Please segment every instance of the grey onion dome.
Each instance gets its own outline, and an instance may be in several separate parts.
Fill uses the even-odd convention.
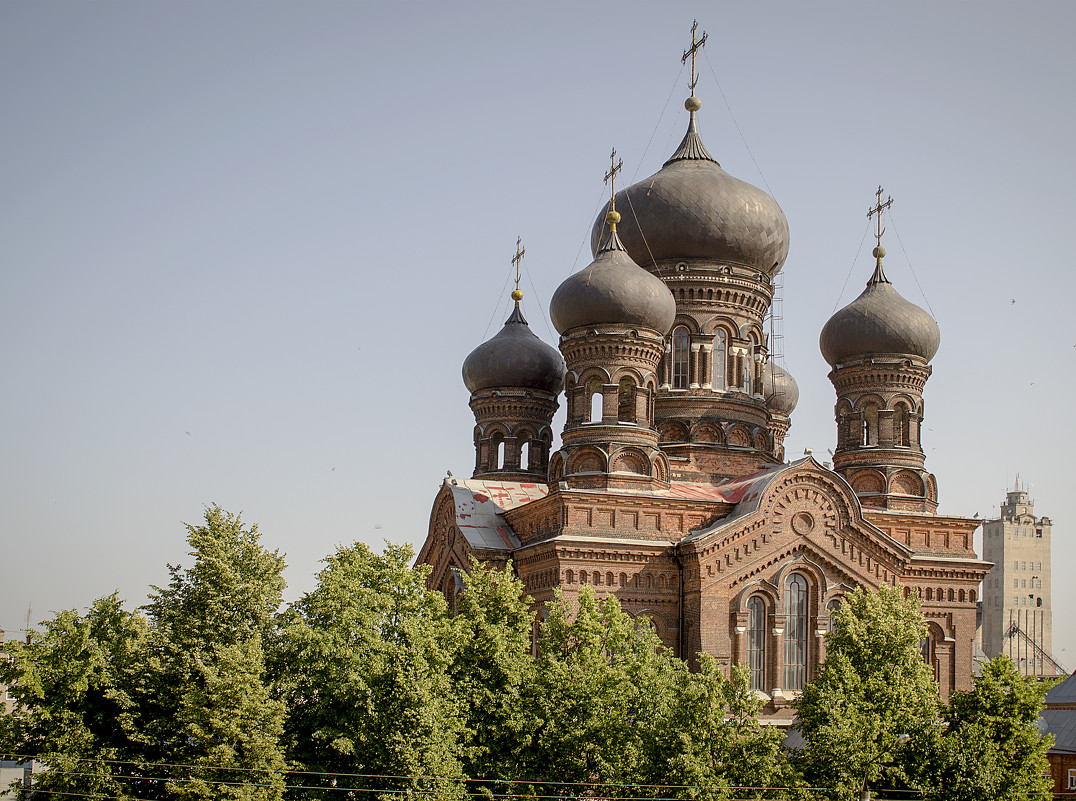
[[[673,295],[663,282],[637,265],[628,254],[616,230],[612,230],[591,264],[568,278],[556,290],[550,303],[550,316],[555,327],[562,335],[575,328],[604,324],[619,324],[648,328],[664,336],[671,329],[676,311]]]
[[[527,388],[559,393],[563,386],[566,369],[563,359],[557,350],[532,333],[517,304],[501,331],[472,351],[463,364],[463,381],[470,392],[498,388]]]
[[[692,111],[688,132],[679,148],[656,174],[617,193],[614,206],[623,216],[618,232],[627,251],[638,264],[648,266],[660,261],[698,259],[715,263],[745,266],[772,278],[781,268],[788,254],[789,234],[787,220],[777,202],[764,191],[728,174],[705,148],[696,130],[695,115]],[[596,252],[608,228],[604,217],[610,207],[607,203],[592,228],[592,250]]]
[[[884,273],[879,256],[874,272],[863,293],[851,303],[834,314],[823,327],[819,341],[821,353],[831,367],[850,358],[878,354],[899,354],[916,356],[928,362],[936,353],[940,344],[940,330],[936,322],[926,311],[903,298],[892,285]]]
[[[766,407],[772,412],[789,416],[798,404],[799,396],[799,390],[798,385],[788,371],[770,360],[763,368],[763,385]]]

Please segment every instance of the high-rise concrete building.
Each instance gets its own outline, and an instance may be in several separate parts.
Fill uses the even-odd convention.
[[[984,559],[995,564],[983,582],[982,648],[990,659],[1003,653],[1011,657],[1025,675],[1048,676],[1058,675],[1059,667],[1052,659],[1051,553],[1051,521],[1047,516],[1036,518],[1033,501],[1017,477],[1016,488],[1007,493],[998,518],[984,522],[983,541]]]

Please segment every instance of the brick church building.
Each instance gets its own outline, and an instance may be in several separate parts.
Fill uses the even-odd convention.
[[[702,104],[691,92],[687,135],[654,176],[615,192],[593,226],[593,263],[564,281],[553,296],[549,316],[560,335],[559,352],[532,333],[517,304],[502,330],[467,356],[462,370],[475,418],[473,478],[446,478],[433,503],[429,531],[418,560],[432,566],[429,583],[454,598],[471,557],[501,565],[510,561],[540,610],[559,587],[569,601],[587,583],[654,627],[665,645],[684,659],[706,651],[724,664],[747,663],[753,687],[767,699],[763,714],[777,721],[792,718],[789,704],[822,663],[832,612],[853,587],[899,586],[920,594],[930,633],[922,647],[944,695],[971,687],[978,584],[991,566],[977,558],[971,542],[978,520],[937,514],[938,484],[925,467],[921,438],[924,389],[941,336],[935,320],[898,293],[884,273],[880,218],[886,207],[879,190],[876,263],[863,294],[828,320],[819,340],[836,394],[837,443],[831,470],[810,457],[786,462],[783,443],[798,396],[797,384],[769,355],[765,323],[788,248],[788,223],[773,197],[723,171],[699,137],[695,118]],[[558,445],[550,425],[562,401],[568,414]]]

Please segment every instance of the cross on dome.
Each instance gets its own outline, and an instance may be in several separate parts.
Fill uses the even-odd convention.
[[[616,173],[622,169],[623,164],[622,159],[617,160],[615,148],[613,148],[610,155],[611,167],[604,177],[604,180],[608,185],[611,181],[611,193],[610,210],[606,217],[606,221],[610,225],[611,231],[616,232],[616,224],[620,221],[621,215],[615,211],[615,197],[616,193],[615,184],[615,179]]]
[[[519,288],[520,280],[520,267],[522,259],[525,253],[525,248],[521,247],[521,237],[517,237],[516,255],[511,260],[515,268],[515,288],[511,295],[517,307],[524,296]]]
[[[697,20],[694,20],[691,30],[692,36],[692,46],[682,54],[682,64],[686,62],[689,56],[691,57],[691,81],[690,85],[691,95],[694,96],[697,83],[696,60],[696,54],[705,44],[707,40],[707,36],[706,31],[702,33],[701,39],[696,40]]]

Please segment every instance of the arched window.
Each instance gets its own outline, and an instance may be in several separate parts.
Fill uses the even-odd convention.
[[[910,443],[909,420],[907,407],[903,404],[896,404],[894,416],[894,444],[898,446],[908,447]]]
[[[524,442],[520,450],[520,466],[522,470],[527,470],[531,469],[530,458],[530,442]]]
[[[806,682],[808,631],[808,586],[804,577],[794,572],[788,579],[785,586],[785,606],[786,620],[785,643],[785,666],[784,689],[792,691],[801,691]]]
[[[836,614],[841,605],[841,600],[838,598],[834,598],[829,601],[827,605],[827,612],[829,617],[828,632],[835,632],[837,627],[836,618]]]
[[[726,332],[722,329],[717,329],[714,339],[713,356],[713,376],[712,381],[714,390],[724,390],[727,386],[727,375],[726,377],[728,355],[727,336]]]
[[[587,382],[587,391],[590,411],[589,418],[589,422],[598,422],[602,420],[604,412],[603,407],[603,399],[602,384],[600,380],[596,377]]]
[[[764,600],[758,596],[752,596],[748,602],[747,655],[748,667],[750,671],[750,689],[764,690],[766,626],[766,608]]]
[[[749,345],[747,354],[745,358],[743,386],[745,392],[752,394],[758,394],[758,390],[757,381],[761,374],[760,368],[761,364],[761,351],[758,338],[754,332],[749,335]]]
[[[504,463],[504,446],[503,435],[499,432],[492,435],[490,439],[491,455],[491,463],[490,467],[494,470],[501,469]]]
[[[679,326],[672,331],[672,356],[671,360],[672,372],[672,388],[677,389],[687,389],[689,381],[688,371],[690,354],[690,337],[687,327]]]
[[[865,406],[862,413],[863,417],[863,445],[868,446],[876,446],[878,443],[878,406],[872,403]]]
[[[635,422],[635,385],[631,378],[625,377],[619,381],[618,390],[618,421],[623,422]]]

